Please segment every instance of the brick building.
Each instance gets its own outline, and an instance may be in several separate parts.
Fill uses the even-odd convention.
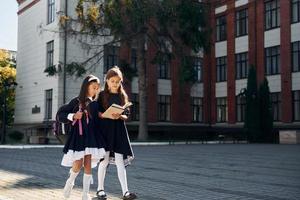
[[[238,130],[243,126],[245,111],[245,100],[239,96],[241,90],[246,87],[248,69],[250,65],[255,65],[259,84],[265,76],[269,81],[275,127],[280,128],[300,128],[300,0],[211,0],[209,21],[212,29],[210,54],[199,52],[192,55],[197,82],[189,86],[181,87],[179,80],[179,74],[180,60],[176,59],[163,61],[157,64],[151,62],[156,50],[155,46],[147,45],[148,117],[149,127],[150,132],[161,132],[198,133],[211,131]],[[77,42],[70,38],[65,39],[56,34],[49,32],[41,32],[39,28],[59,30],[57,13],[64,13],[67,9],[68,15],[74,15],[75,2],[67,4],[65,0],[18,0],[19,6],[18,60],[17,67],[18,71],[17,80],[19,84],[17,89],[15,126],[31,128],[37,127],[42,130],[46,122],[52,121],[58,107],[64,102],[77,95],[81,81],[66,77],[45,77],[44,67],[62,62],[79,61],[86,58],[88,54],[82,50]],[[136,50],[115,46],[104,46],[104,58],[97,69],[92,72],[103,80],[108,67],[120,64],[119,60],[124,59],[128,61],[131,67],[136,68]],[[126,85],[134,104],[131,119],[127,126],[133,131],[137,130],[138,120],[138,78],[134,76],[131,82]]]

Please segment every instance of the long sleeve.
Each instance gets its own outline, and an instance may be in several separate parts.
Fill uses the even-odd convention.
[[[100,93],[98,100],[97,99],[98,105],[98,112],[104,113],[105,111],[103,104],[103,93]]]
[[[75,98],[71,100],[68,104],[64,105],[61,107],[59,109],[57,113],[58,118],[60,122],[64,123],[68,123],[68,122],[72,121],[73,117],[73,115],[74,115],[76,111],[75,108],[78,108],[78,103],[79,103],[77,98]]]

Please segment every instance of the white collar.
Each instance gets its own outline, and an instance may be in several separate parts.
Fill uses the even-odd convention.
[[[92,97],[88,97],[88,99],[91,99],[89,100],[94,101]]]

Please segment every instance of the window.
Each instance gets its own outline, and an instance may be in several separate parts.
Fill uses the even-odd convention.
[[[293,42],[292,45],[292,71],[295,72],[299,72],[300,70],[300,41],[296,41],[298,42]]]
[[[51,89],[47,90],[45,90],[45,119],[47,120],[52,119],[52,96],[53,90]]]
[[[296,91],[293,91],[293,117],[294,121],[300,121],[300,90]]]
[[[217,98],[217,122],[226,122],[227,120],[227,98],[225,97],[221,97],[223,98]]]
[[[280,8],[279,1],[277,0],[269,0],[265,2],[265,30],[268,30],[279,27],[280,25]]]
[[[119,47],[113,46],[105,46],[104,49],[104,70],[103,68],[104,75],[111,67],[116,66],[118,65],[119,53]]]
[[[170,70],[169,61],[167,57],[164,57],[159,61],[158,66],[158,78],[163,79],[170,79]]]
[[[247,78],[248,74],[249,67],[248,56],[248,52],[244,52],[246,53],[242,53],[236,54],[236,60],[235,58],[236,64],[236,79],[238,79]]]
[[[46,46],[47,50],[46,57],[46,68],[54,66],[53,65],[54,49],[54,41],[51,41],[47,43]]]
[[[248,33],[248,10],[246,9],[242,9],[244,10],[237,11],[236,14],[236,37],[241,37],[239,36],[247,35]]]
[[[55,0],[48,0],[48,10],[47,15],[48,13],[47,18],[47,24],[49,24],[53,22],[55,18]]]
[[[139,119],[139,95],[137,94],[132,94],[132,98],[131,101],[133,104],[133,106],[131,108],[131,120],[134,121],[138,121]]]
[[[203,67],[202,63],[202,59],[198,57],[197,56],[194,60],[194,69],[196,73],[195,76],[195,80],[198,82],[202,82],[202,65]]]
[[[223,16],[217,17],[216,20],[216,41],[222,41],[226,40],[226,17],[225,15]]]
[[[226,81],[227,79],[227,59],[225,55],[224,57],[222,57],[216,58],[216,62],[217,78],[217,82],[219,82]]]
[[[137,56],[136,49],[132,49],[131,52],[131,68],[135,70],[137,70]]]
[[[171,111],[170,96],[164,95],[159,95],[158,98],[158,120],[161,121],[170,121],[171,115]]]
[[[281,97],[280,93],[270,93],[270,97],[272,105],[273,119],[275,121],[280,121],[281,117]]]
[[[291,18],[292,23],[295,23],[300,22],[300,0],[292,0],[292,20]]]
[[[236,100],[236,104],[237,120],[239,122],[244,122],[245,118],[246,108],[246,98],[242,96],[237,96]]]
[[[280,47],[278,46],[274,47],[270,47],[265,49],[265,73],[266,75],[270,75],[279,74],[280,72]]]
[[[197,97],[192,97],[192,109],[193,119],[192,117],[193,122],[203,122],[203,98]]]

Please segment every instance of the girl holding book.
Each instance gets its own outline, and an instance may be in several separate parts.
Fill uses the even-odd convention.
[[[120,184],[122,189],[123,199],[128,200],[136,199],[138,197],[133,193],[129,192],[127,182],[127,178],[126,171],[125,167],[130,164],[134,157],[131,145],[129,139],[127,129],[125,124],[125,120],[127,120],[129,112],[128,108],[121,114],[116,113],[112,113],[111,118],[106,118],[102,115],[112,104],[116,104],[122,106],[128,103],[128,97],[122,85],[123,77],[122,73],[118,67],[112,67],[107,73],[105,83],[104,91],[100,92],[98,100],[99,106],[99,121],[106,146],[105,148],[106,154],[104,158],[100,163],[98,169],[98,184],[97,195],[98,199],[103,200],[107,199],[107,196],[104,190],[104,181],[107,167],[109,163],[117,165],[117,171]]]
[[[68,178],[65,184],[64,191],[64,197],[69,199],[76,178],[78,175],[82,167],[84,167],[83,184],[83,189],[82,200],[90,200],[89,191],[90,185],[93,181],[91,172],[91,168],[96,167],[98,162],[105,156],[104,141],[96,138],[98,129],[96,127],[98,119],[98,107],[99,105],[95,100],[99,90],[100,83],[98,78],[92,75],[88,75],[84,80],[78,97],[73,98],[69,103],[61,107],[57,115],[60,121],[64,123],[71,123],[72,125],[69,132],[69,136],[63,150],[64,154],[61,164],[62,166],[71,167]]]

